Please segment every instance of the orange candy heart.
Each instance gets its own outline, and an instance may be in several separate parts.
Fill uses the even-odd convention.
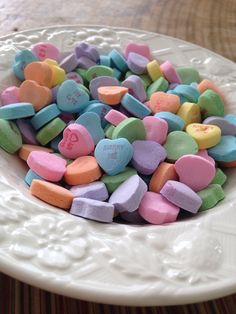
[[[52,93],[50,89],[44,86],[40,86],[37,82],[30,80],[26,80],[20,85],[19,92],[19,98],[21,102],[27,102],[32,103],[33,107],[34,107],[35,111],[38,111],[47,105],[51,103],[52,99]]]
[[[150,109],[151,109],[153,114],[160,112],[170,112],[175,114],[178,110],[180,107],[180,100],[178,96],[173,94],[167,94],[163,92],[156,92],[152,94],[150,98]]]
[[[99,87],[98,90],[98,96],[100,101],[108,105],[118,105],[120,102],[122,97],[128,92],[128,88],[120,86],[106,86],[102,87]]]
[[[32,62],[25,67],[24,71],[24,75],[26,80],[32,80],[36,82],[40,85],[45,86],[49,88],[51,88],[53,84],[52,79],[53,81],[53,73],[52,69],[49,64],[48,64],[44,62]]]

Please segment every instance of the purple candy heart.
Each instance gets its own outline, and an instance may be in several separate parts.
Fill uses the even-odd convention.
[[[39,144],[37,140],[36,139],[36,132],[35,130],[28,119],[18,119],[17,118],[16,123],[21,133],[23,141],[23,143],[28,144],[34,145],[38,145]]]
[[[82,57],[79,57],[77,61],[78,63],[78,67],[84,69],[88,69],[93,66],[97,64],[92,60],[85,56],[80,56]]]
[[[77,59],[78,59],[83,56],[88,58],[96,63],[99,59],[99,54],[96,48],[84,42],[83,42],[79,44],[75,47],[75,52]]]
[[[114,205],[116,209],[120,212],[133,212],[138,208],[143,196],[147,191],[147,186],[145,182],[137,175],[134,175],[130,177],[117,188],[112,194],[109,199],[109,203]]]
[[[106,86],[119,86],[119,83],[117,79],[113,77],[107,76],[100,76],[91,80],[89,84],[89,89],[93,99],[99,99],[98,97],[98,93],[97,91],[99,87]]]
[[[164,161],[167,156],[166,150],[159,143],[152,141],[146,140],[148,141],[139,140],[132,142],[133,149],[133,153],[132,164],[136,170],[142,174],[147,175],[149,175],[153,173],[161,162]]]
[[[78,62],[77,58],[73,52],[72,54],[71,54],[67,56],[60,62],[59,66],[63,69],[64,69],[66,73],[74,71],[78,66]]]
[[[231,123],[226,119],[222,117],[214,116],[212,116],[207,118],[201,123],[206,124],[215,125],[219,127],[221,130],[221,135],[236,135],[236,125],[235,125]]]
[[[74,197],[79,197],[92,199],[101,201],[105,201],[109,197],[107,189],[104,183],[100,181],[96,181],[88,184],[80,185],[71,187],[70,191],[74,194]]]
[[[130,75],[126,80],[122,82],[122,86],[126,87],[129,89],[128,92],[130,94],[139,100],[139,101],[144,102],[147,98],[143,83],[140,77],[136,75]]]
[[[133,73],[138,74],[142,74],[146,71],[146,67],[147,65],[150,61],[145,57],[136,53],[132,52],[130,52],[128,56],[127,63],[129,68]]]
[[[120,214],[123,219],[128,222],[134,224],[140,224],[145,223],[145,220],[140,216],[142,215],[140,215],[138,210],[136,210],[132,212],[123,212]]]
[[[168,180],[163,187],[160,192],[164,197],[172,203],[181,208],[192,213],[196,213],[200,207],[202,203],[202,201],[198,194],[196,193],[190,188],[186,185],[180,182],[171,180]]]
[[[75,198],[72,203],[72,206],[70,210],[70,213],[74,215],[93,220],[101,222],[112,222],[114,214],[114,207],[113,205],[106,202],[103,202],[86,198]]]

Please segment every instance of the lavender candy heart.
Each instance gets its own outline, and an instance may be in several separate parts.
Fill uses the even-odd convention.
[[[73,53],[67,56],[63,59],[62,60],[59,65],[60,68],[64,69],[66,73],[68,73],[74,71],[78,66],[78,61],[76,55]]]
[[[28,144],[35,145],[39,145],[38,141],[36,139],[36,131],[33,127],[30,122],[30,120],[26,119],[18,119],[17,118],[16,123],[21,133],[22,137],[23,143]]]
[[[130,223],[135,224],[142,224],[146,223],[144,219],[140,215],[138,210],[136,210],[132,212],[123,212],[120,214],[123,220],[124,220]]]
[[[142,174],[147,175],[149,175],[153,173],[156,169],[160,163],[166,159],[167,155],[165,148],[158,143],[153,141],[149,141],[137,140],[132,143],[133,149],[133,151],[132,164],[135,169]]]
[[[78,63],[78,67],[84,69],[88,69],[93,66],[97,64],[92,60],[85,56],[82,56],[77,59]]]
[[[139,100],[139,101],[144,102],[147,98],[143,83],[140,77],[136,75],[132,75],[127,78],[127,79],[123,81],[121,85],[129,89],[128,91],[129,93],[130,94]]]
[[[104,183],[100,181],[96,181],[88,184],[74,186],[70,188],[70,190],[73,194],[75,198],[79,197],[92,199],[100,201],[105,201],[109,197],[107,189]]]
[[[96,48],[84,42],[83,42],[79,44],[75,47],[75,52],[77,59],[78,59],[83,56],[88,58],[95,62],[96,64],[99,59],[99,54]]]
[[[114,205],[116,210],[118,210],[120,213],[128,211],[129,212],[133,212],[138,208],[141,201],[144,195],[147,191],[147,186],[145,182],[137,175],[134,175],[130,177],[117,188],[111,195],[108,201],[109,203]]]
[[[133,73],[138,74],[142,74],[146,71],[146,67],[147,65],[150,61],[145,57],[136,53],[132,52],[130,52],[128,56],[127,63],[129,68]]]
[[[71,214],[85,218],[101,222],[112,222],[114,214],[114,207],[113,205],[106,202],[85,198],[74,198],[70,211]]]
[[[186,185],[180,182],[171,180],[168,180],[163,187],[160,192],[161,196],[162,195],[168,200],[172,203],[181,208],[187,211],[196,214],[200,207],[201,207],[202,201],[198,194],[196,193],[190,188]]]
[[[224,135],[236,135],[236,125],[235,125],[226,119],[222,117],[214,116],[212,116],[207,118],[202,122],[203,124],[214,125],[218,126],[221,130],[221,134]]]
[[[93,99],[99,99],[98,96],[98,91],[97,91],[99,87],[108,86],[119,86],[119,83],[117,79],[113,77],[107,76],[100,76],[91,80],[89,84],[89,88],[91,95]]]

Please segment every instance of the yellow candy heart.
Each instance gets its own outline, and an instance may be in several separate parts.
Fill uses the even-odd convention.
[[[186,102],[181,105],[179,111],[178,109],[177,115],[181,117],[186,123],[186,126],[193,123],[200,123],[201,121],[201,114],[199,105],[195,104],[197,103]]]
[[[197,123],[191,123],[193,124],[189,124],[186,128],[186,132],[195,139],[198,144],[200,150],[201,149],[206,149],[212,147],[216,145],[220,142],[221,136],[221,130],[218,126],[214,125],[210,125]]]
[[[50,65],[50,66],[52,70],[52,84],[53,86],[60,85],[66,78],[65,72],[64,69],[60,68],[57,62],[58,61],[56,61],[52,59],[45,59],[44,62]]]

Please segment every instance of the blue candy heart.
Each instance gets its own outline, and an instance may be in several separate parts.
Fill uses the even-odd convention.
[[[105,119],[105,115],[113,108],[111,106],[101,103],[97,101],[90,101],[88,106],[84,109],[82,113],[89,112],[93,112],[99,116],[101,120],[102,127],[104,128],[108,123]]]
[[[75,113],[82,111],[87,105],[89,101],[89,95],[83,90],[80,87],[74,80],[65,80],[61,85],[58,90],[57,95],[57,104],[60,110],[64,112]]]
[[[97,145],[97,143],[105,137],[104,131],[103,130],[101,126],[101,120],[99,116],[96,113],[92,112],[85,112],[85,113],[78,117],[75,123],[83,125],[89,132],[93,139],[95,145]]]
[[[220,143],[209,149],[208,150],[208,154],[215,159],[215,161],[229,162],[232,161],[236,160],[236,140],[235,136],[229,135],[224,135],[226,136],[222,136],[221,139]]]
[[[38,59],[30,50],[26,49],[25,49],[18,52],[15,57],[15,61],[13,65],[13,71],[17,78],[21,80],[21,81],[25,80],[24,72],[25,66],[33,62],[38,61]]]
[[[133,154],[133,150],[132,146],[127,139],[123,138],[113,140],[107,139],[102,140],[97,144],[94,155],[98,163],[105,172],[109,175],[115,175],[123,171],[132,158]]]

